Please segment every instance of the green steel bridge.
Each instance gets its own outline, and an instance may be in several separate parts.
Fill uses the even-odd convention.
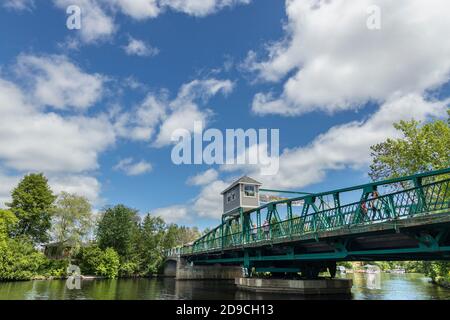
[[[191,244],[170,250],[169,255],[183,258],[195,265],[240,265],[248,272],[299,273],[308,278],[315,278],[321,270],[328,268],[333,277],[336,271],[336,261],[389,261],[412,260],[450,260],[450,168],[442,170],[434,171],[315,194],[300,193],[295,197],[268,203],[246,212],[241,209],[236,213],[223,216],[221,224]],[[276,190],[264,190],[268,192],[279,192]]]

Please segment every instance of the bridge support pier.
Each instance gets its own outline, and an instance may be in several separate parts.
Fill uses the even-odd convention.
[[[179,258],[177,262],[176,275],[176,280],[233,280],[238,277],[242,277],[242,267],[238,266],[209,265],[192,265],[188,263],[185,259]]]
[[[275,279],[247,278],[235,278],[235,283],[238,288],[242,290],[258,292],[285,293],[307,295],[351,295],[352,279],[328,279],[306,280]]]

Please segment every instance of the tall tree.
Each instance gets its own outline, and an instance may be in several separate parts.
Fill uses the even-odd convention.
[[[12,202],[7,204],[11,211],[15,214],[18,219],[14,233],[15,236],[27,236],[35,243],[43,243],[49,240],[48,230],[51,228],[51,218],[53,210],[53,204],[56,198],[49,186],[47,178],[41,173],[26,175],[12,192]]]
[[[61,243],[65,242],[69,242],[76,245],[81,243],[81,242],[89,233],[93,224],[92,207],[88,200],[84,197],[62,191],[57,200],[53,217],[52,232],[53,236],[56,241]]]
[[[402,121],[395,124],[395,128],[403,133],[403,137],[396,139],[389,139],[372,147],[372,152],[373,162],[370,168],[370,175],[373,180],[378,180],[394,178],[406,175],[411,175],[419,172],[442,169],[450,167],[450,110],[448,110],[449,118],[447,122],[439,120],[423,124],[414,120],[410,121]],[[450,262],[424,262],[423,265],[425,273],[438,283],[441,277],[450,281]]]
[[[412,119],[411,121],[404,121],[394,124],[395,128],[401,132],[403,137],[396,139],[387,139],[386,141],[371,147],[373,162],[370,167],[370,177],[375,181],[379,180],[399,177],[425,171],[442,169],[450,166],[450,124],[440,120],[423,124]]]
[[[136,235],[139,231],[139,220],[138,211],[122,205],[117,205],[113,207],[105,209],[102,213],[97,229],[97,241],[101,249],[112,248],[120,255],[122,259],[127,260],[130,258],[133,252],[133,240],[136,239]]]
[[[141,243],[142,247],[140,251],[142,264],[146,274],[152,274],[157,272],[159,267],[162,265],[165,247],[164,245],[164,241],[167,235],[165,222],[159,217],[155,217],[147,214],[144,219],[141,228]]]

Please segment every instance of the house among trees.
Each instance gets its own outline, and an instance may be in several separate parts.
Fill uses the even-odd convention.
[[[72,255],[73,251],[75,248],[75,244],[72,243],[68,241],[64,241],[66,242],[57,242],[51,243],[44,245],[44,252],[45,256],[49,259],[56,260],[62,260],[68,258]]]
[[[239,209],[242,208],[244,212],[251,210],[260,206],[259,194],[259,190],[262,185],[261,183],[247,176],[244,176],[239,179],[233,183],[220,194],[223,195],[223,201],[224,215],[231,215],[239,213]]]

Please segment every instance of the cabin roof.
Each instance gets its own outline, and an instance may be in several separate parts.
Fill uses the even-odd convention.
[[[221,192],[221,196],[222,195],[239,184],[255,185],[260,186],[263,184],[259,182],[254,179],[247,176],[243,176],[234,182],[227,188],[223,191]]]

